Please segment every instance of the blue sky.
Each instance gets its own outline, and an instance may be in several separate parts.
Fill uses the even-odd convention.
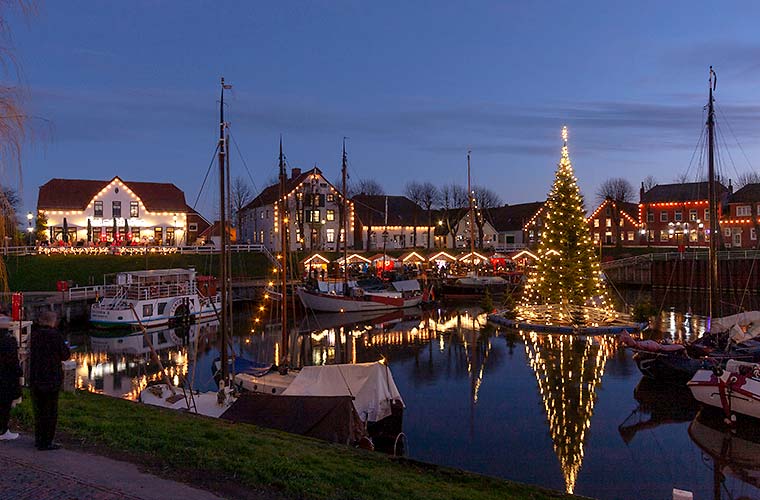
[[[718,71],[717,105],[727,148],[722,169],[729,178],[760,164],[760,37],[757,33],[758,2],[567,2],[350,2],[346,1],[280,2],[220,2],[172,1],[88,2],[70,1],[41,3],[39,15],[25,22],[13,18],[14,41],[28,91],[28,108],[53,124],[50,136],[25,148],[23,171],[24,210],[34,208],[38,186],[52,177],[109,179],[116,174],[127,180],[173,182],[183,189],[191,205],[197,196],[218,136],[218,78],[223,75],[234,86],[227,111],[234,135],[258,189],[276,174],[278,137],[282,133],[290,167],[319,166],[332,179],[338,179],[341,139],[347,135],[352,179],[375,178],[391,193],[401,193],[406,181],[466,182],[466,149],[472,149],[473,182],[491,187],[507,204],[543,199],[549,189],[559,155],[561,126],[570,127],[570,153],[584,194],[591,201],[600,182],[613,175],[626,177],[636,186],[648,174],[665,184],[687,169],[701,131],[709,64]],[[200,208],[212,216],[213,193],[207,188],[200,198]],[[232,156],[234,176],[249,177],[236,153]],[[18,183],[12,172],[5,172],[10,183]]]

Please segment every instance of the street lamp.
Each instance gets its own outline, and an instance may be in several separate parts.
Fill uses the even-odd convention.
[[[28,238],[29,244],[31,247],[32,241],[32,236],[33,230],[32,225],[33,215],[31,211],[29,211],[27,215],[28,224],[27,231],[29,236]]]

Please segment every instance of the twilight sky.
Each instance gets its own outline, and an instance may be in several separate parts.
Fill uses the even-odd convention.
[[[38,187],[52,177],[173,182],[183,189],[190,204],[194,202],[217,142],[219,76],[233,84],[227,114],[234,136],[259,190],[276,174],[278,136],[282,133],[290,167],[318,166],[332,179],[339,179],[341,139],[348,136],[351,179],[376,178],[390,194],[400,194],[406,181],[466,182],[466,150],[472,148],[473,182],[491,187],[508,204],[544,199],[559,157],[561,126],[570,126],[570,155],[589,205],[600,182],[613,175],[627,177],[636,187],[647,174],[666,184],[688,169],[691,178],[701,169],[689,164],[703,126],[709,64],[718,72],[717,105],[724,147],[722,171],[728,178],[760,166],[760,2],[635,1],[471,2],[351,2],[347,1],[275,2],[162,1],[90,2],[68,0],[42,3],[39,16],[27,21],[12,19],[17,52],[29,91],[28,108],[53,123],[50,138],[25,148],[23,172],[24,211],[35,208]],[[213,193],[207,187],[200,198],[200,211],[212,216]],[[233,175],[248,177],[238,154],[232,155]]]

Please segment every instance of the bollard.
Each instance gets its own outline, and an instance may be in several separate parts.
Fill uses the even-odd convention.
[[[62,389],[66,392],[74,392],[76,387],[76,370],[77,366],[76,361],[72,360],[62,361],[63,369],[63,384]]]

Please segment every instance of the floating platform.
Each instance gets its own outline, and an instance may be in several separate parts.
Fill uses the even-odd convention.
[[[585,335],[619,334],[624,332],[641,331],[647,327],[648,323],[615,324],[593,327],[577,327],[569,325],[552,325],[535,323],[531,323],[505,318],[502,314],[491,314],[487,316],[488,321],[498,325],[518,329],[529,330],[542,333],[576,334]]]

